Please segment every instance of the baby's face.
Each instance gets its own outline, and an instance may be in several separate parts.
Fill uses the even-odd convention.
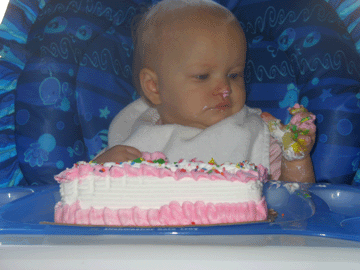
[[[245,87],[243,75],[245,63],[246,47],[244,34],[235,23],[227,24],[220,21],[213,24],[203,24],[195,25],[191,23],[172,28],[171,33],[163,39],[161,56],[156,72],[158,76],[158,84],[160,103],[157,108],[164,124],[177,124],[204,129],[238,112],[243,108],[245,101]]]

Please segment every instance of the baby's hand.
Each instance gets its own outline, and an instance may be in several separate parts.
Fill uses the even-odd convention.
[[[142,153],[137,149],[133,147],[121,145],[116,145],[97,157],[97,158],[93,160],[93,161],[97,163],[116,162],[118,163],[136,159],[142,157]]]
[[[303,159],[309,155],[315,142],[316,127],[314,123],[315,117],[316,116],[309,112],[302,106],[296,104],[294,107],[289,109],[289,111],[293,116],[289,124],[285,126],[286,125],[281,124],[279,119],[277,119],[270,114],[265,112],[261,116],[264,121],[268,124],[271,135],[281,144],[284,158],[290,161],[295,160]]]
[[[316,119],[315,115],[309,112],[305,108],[305,111],[301,111],[297,113],[292,113],[291,108],[289,113],[293,115],[288,125],[290,129],[292,128],[296,131],[292,131],[296,140],[300,143],[299,144],[303,146],[303,149],[305,156],[310,154],[315,142],[316,131],[316,127],[314,123],[315,119]]]

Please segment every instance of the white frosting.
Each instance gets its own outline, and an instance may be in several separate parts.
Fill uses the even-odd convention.
[[[262,199],[262,187],[263,185],[261,181],[250,181],[247,183],[236,181],[224,181],[226,180],[213,181],[204,178],[195,181],[191,178],[184,178],[177,180],[171,177],[158,178],[150,176],[132,177],[127,176],[119,178],[104,177],[93,175],[81,180],[76,180],[66,183],[61,183],[60,190],[63,204],[71,204],[79,200],[82,209],[86,209],[93,207],[96,209],[101,209],[107,207],[111,209],[128,208],[135,206],[142,208],[158,208],[172,201],[177,201],[181,204],[186,201],[192,202],[201,201],[205,203],[234,203],[251,201],[258,202]]]
[[[108,162],[101,165],[107,167],[112,167],[114,166],[123,167],[126,165],[130,165],[135,168],[140,168],[140,164],[144,164],[158,168],[165,168],[169,169],[174,172],[180,169],[184,169],[188,172],[195,170],[198,166],[198,170],[204,168],[209,171],[215,168],[220,171],[226,170],[228,172],[234,174],[241,169],[243,171],[256,170],[256,166],[252,163],[245,161],[237,164],[226,162],[220,165],[201,162],[190,162],[186,160],[182,160],[181,162],[173,163],[169,163],[167,162],[162,164],[143,161],[142,163],[138,163],[131,161],[119,163]],[[91,163],[90,166],[96,166],[96,163]],[[79,162],[79,164],[88,164],[85,162]]]
[[[283,137],[284,137],[286,133],[290,133],[292,131],[285,129],[281,129],[280,126],[280,121],[281,120],[277,119],[276,120],[270,121],[268,124],[271,136],[273,136],[280,145],[281,146],[283,155],[285,159],[290,161],[297,160],[304,158],[305,154],[302,152],[296,154],[294,150],[291,146],[297,142],[293,141],[293,142],[289,147],[285,148],[283,142]]]
[[[288,183],[284,184],[284,186],[288,191],[291,194],[300,189],[300,185],[297,183]]]

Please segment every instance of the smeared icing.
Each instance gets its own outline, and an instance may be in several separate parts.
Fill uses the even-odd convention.
[[[268,122],[269,131],[274,138],[279,142],[282,147],[283,155],[286,159],[290,161],[304,158],[305,154],[308,149],[306,149],[306,143],[303,139],[299,139],[299,135],[306,135],[310,132],[314,132],[316,128],[314,124],[315,117],[312,113],[311,115],[303,118],[302,113],[308,112],[306,108],[299,104],[295,104],[293,108],[288,109],[291,115],[293,115],[289,124],[282,129],[281,130],[280,120],[278,119]]]

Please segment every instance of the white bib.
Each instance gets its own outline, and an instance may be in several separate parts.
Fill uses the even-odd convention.
[[[143,152],[152,152],[159,151],[164,153],[168,158],[171,163],[183,158],[187,160],[194,158],[207,162],[212,158],[219,164],[226,162],[238,163],[247,160],[256,164],[261,164],[269,169],[269,155],[270,135],[266,123],[260,118],[261,110],[257,109],[253,109],[246,106],[238,113],[221,121],[214,125],[205,129],[201,129],[174,124],[158,125],[156,123],[160,117],[156,109],[149,107],[141,98],[126,107],[115,117],[111,124],[109,132],[109,148],[116,145],[126,145],[134,147]]]

